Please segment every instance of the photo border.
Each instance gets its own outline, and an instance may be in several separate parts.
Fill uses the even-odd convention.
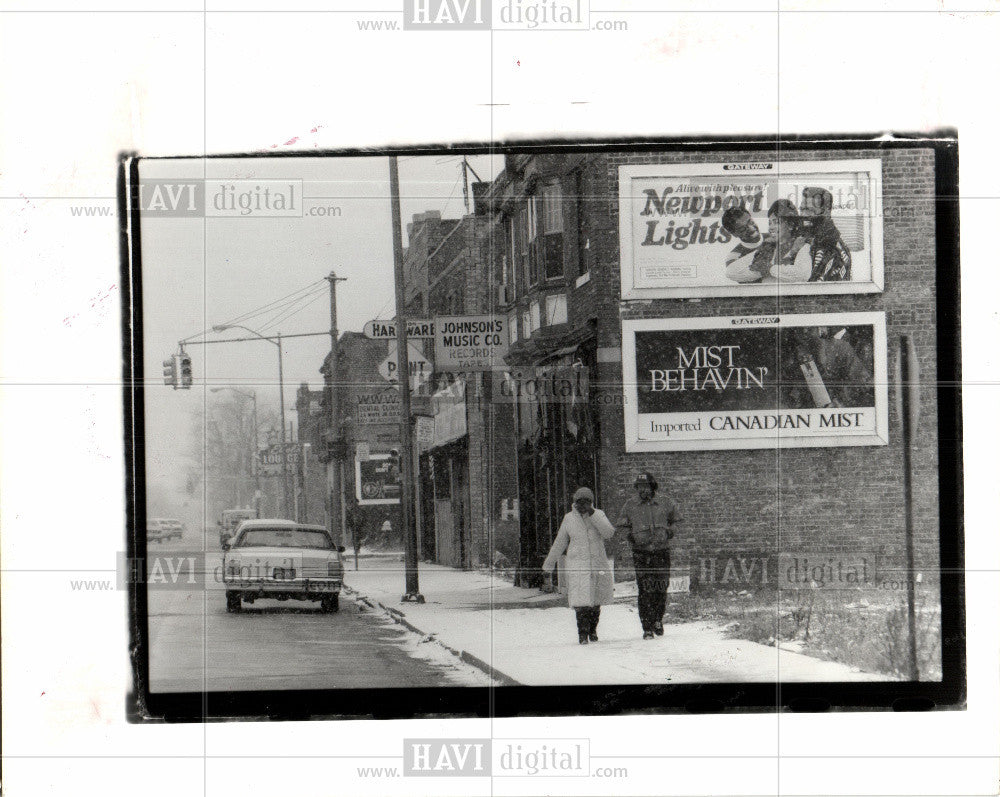
[[[763,152],[834,149],[933,149],[936,264],[939,548],[940,554],[942,677],[940,681],[751,683],[737,682],[691,684],[540,687],[526,686],[246,691],[168,693],[149,691],[148,601],[144,584],[127,583],[129,651],[134,683],[126,696],[126,717],[131,723],[254,720],[396,719],[426,717],[607,716],[630,714],[765,712],[823,712],[842,709],[908,711],[963,710],[967,699],[962,442],[961,320],[959,268],[958,138],[954,128],[918,133],[873,133],[620,139],[541,140],[503,143],[451,143],[293,152],[241,152],[201,156],[207,158],[267,158],[368,157],[464,154],[642,152],[657,148],[690,152],[711,152],[735,149]],[[143,379],[142,275],[138,186],[138,152],[124,152],[118,158],[119,245],[122,283],[130,292],[122,304],[122,330],[126,527],[126,550],[128,557],[146,557],[145,471]],[[197,154],[142,159],[197,158]]]

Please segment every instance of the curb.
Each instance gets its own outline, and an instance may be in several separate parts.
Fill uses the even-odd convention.
[[[396,623],[421,636],[433,636],[433,641],[463,662],[475,667],[483,672],[504,686],[524,686],[519,682],[468,651],[456,649],[408,621],[402,611],[362,594],[357,590],[344,584],[342,589],[350,593],[363,603],[373,609],[377,606],[387,613]]]

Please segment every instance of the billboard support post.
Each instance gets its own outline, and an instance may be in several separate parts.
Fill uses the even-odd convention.
[[[908,678],[912,681],[919,680],[916,629],[914,531],[912,476],[912,445],[919,403],[917,365],[911,337],[905,335],[900,337],[899,399],[903,453],[903,476],[905,519],[905,553],[908,637]]]

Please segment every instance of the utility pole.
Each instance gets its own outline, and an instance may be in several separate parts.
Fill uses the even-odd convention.
[[[419,591],[416,530],[414,520],[414,508],[411,501],[413,478],[413,452],[411,426],[411,409],[404,281],[398,166],[397,156],[390,156],[389,169],[395,285],[398,382],[402,397],[400,429],[401,501],[405,547],[405,591],[402,602],[424,603],[424,598]]]
[[[481,179],[468,162],[467,158],[463,156],[462,163],[462,172],[463,192],[465,208],[467,214],[471,212],[468,177],[469,171],[475,176],[476,180],[481,182]]]
[[[331,345],[330,368],[329,427],[329,437],[334,455],[330,460],[330,466],[333,470],[333,478],[329,483],[329,504],[330,508],[329,531],[332,539],[338,540],[341,545],[345,544],[345,532],[341,510],[343,473],[342,438],[339,421],[339,398],[336,380],[339,357],[336,290],[337,281],[346,281],[346,278],[338,278],[332,270],[325,278],[329,282],[330,294],[330,333]]]
[[[285,424],[285,409],[283,379],[283,358],[280,332],[276,333],[279,368],[279,386],[281,429],[281,446],[284,504],[284,511],[287,518],[293,511],[289,479],[289,473],[287,455],[287,444]]]

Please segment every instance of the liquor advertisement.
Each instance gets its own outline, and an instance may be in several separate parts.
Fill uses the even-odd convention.
[[[888,444],[886,331],[884,313],[840,313],[803,315],[670,319],[623,321],[623,363],[626,451],[649,451],[745,448],[880,445]]]

